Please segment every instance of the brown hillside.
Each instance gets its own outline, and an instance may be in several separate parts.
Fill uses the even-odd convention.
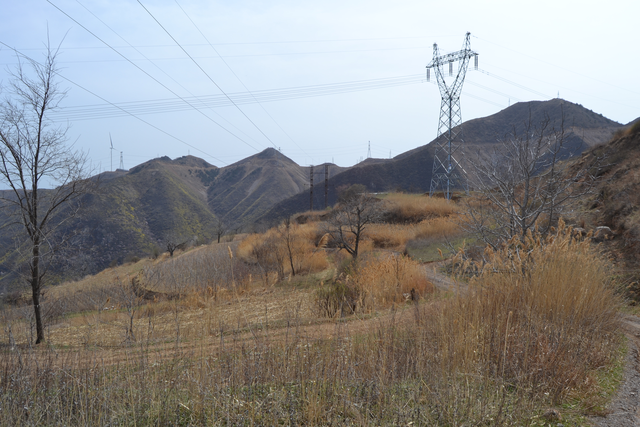
[[[588,227],[608,226],[615,232],[613,240],[603,242],[604,247],[608,249],[619,264],[625,276],[630,283],[640,281],[640,126],[636,125],[622,130],[606,144],[593,148],[584,154],[572,167],[581,167],[594,163],[600,157],[602,166],[598,171],[599,179],[591,197],[580,202],[580,211],[584,212],[583,219]]]
[[[277,203],[283,200],[302,192],[309,187],[309,168],[301,166],[271,147],[262,152],[221,169],[220,173],[212,183],[208,190],[208,203],[212,211],[226,222],[232,226],[238,226],[244,223],[248,223]],[[314,179],[319,185],[324,178],[324,169],[321,165],[314,168]],[[330,177],[344,169],[331,164]]]
[[[516,132],[521,132],[528,120],[536,124],[548,116],[553,126],[559,127],[563,113],[566,139],[565,148],[562,154],[563,159],[578,155],[588,148],[606,142],[616,130],[621,129],[621,125],[581,106],[561,99],[553,99],[548,101],[537,101],[517,103],[491,116],[468,121],[463,124],[464,140],[463,150],[466,157],[466,162],[473,160],[477,153],[497,146],[497,142],[515,128]],[[431,143],[406,152],[391,159],[368,159],[349,169],[331,178],[329,185],[329,204],[335,203],[339,190],[353,184],[361,184],[374,192],[392,191],[429,192],[435,144]],[[273,223],[280,219],[309,209],[310,196],[308,190],[278,203],[259,219],[267,223]],[[314,207],[323,206],[324,191],[314,191]]]

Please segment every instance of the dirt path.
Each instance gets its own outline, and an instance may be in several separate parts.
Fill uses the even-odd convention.
[[[449,277],[437,271],[445,265],[446,261],[435,261],[424,264],[427,277],[440,291],[453,292],[460,291],[462,285],[456,282]]]
[[[625,334],[629,339],[629,351],[626,358],[623,382],[616,396],[609,407],[610,413],[604,417],[597,417],[592,418],[594,425],[600,427],[629,427],[640,426],[640,361],[639,357],[640,341],[640,317],[634,316],[626,316],[622,321]]]

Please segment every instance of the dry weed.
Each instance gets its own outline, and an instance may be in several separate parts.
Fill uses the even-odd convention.
[[[441,198],[434,198],[424,195],[393,193],[384,198],[387,202],[387,215],[389,222],[398,223],[417,223],[426,219],[438,217],[445,217],[454,214],[459,210],[456,204]]]

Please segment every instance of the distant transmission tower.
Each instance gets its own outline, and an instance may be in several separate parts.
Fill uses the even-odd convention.
[[[120,155],[120,165],[119,169],[122,170],[124,170],[123,156],[123,152],[121,150]]]
[[[110,171],[113,171],[113,158],[112,160],[113,154],[113,150],[115,150],[115,148],[113,147],[111,135],[109,132],[110,140],[111,148],[110,146],[111,160],[111,167]]]
[[[328,189],[329,169],[329,164],[325,162],[324,169],[324,181],[325,179],[324,186],[324,208],[326,211],[328,204]]]
[[[368,149],[367,158],[371,158],[371,153],[370,140],[368,143]]]
[[[312,164],[310,167],[310,211],[313,211],[313,195],[314,177],[314,167]]]
[[[430,196],[434,195],[438,188],[442,188],[446,199],[450,201],[452,188],[467,187],[457,170],[464,171],[459,162],[454,155],[463,141],[461,127],[462,121],[460,103],[460,96],[470,57],[474,57],[475,69],[478,69],[478,54],[470,49],[470,33],[467,32],[462,50],[444,55],[440,55],[437,44],[433,44],[433,59],[427,66],[427,81],[430,81],[430,70],[434,69],[441,96],[441,106],[436,144],[430,189]],[[444,65],[448,64],[448,76],[453,77],[453,63],[458,61],[457,74],[454,80],[448,85],[445,80]]]

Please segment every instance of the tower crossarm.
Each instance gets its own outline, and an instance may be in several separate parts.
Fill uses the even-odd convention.
[[[470,49],[470,33],[466,32],[465,41],[463,47],[460,51],[450,53],[443,55],[439,55],[437,44],[434,43],[434,55],[432,61],[425,68],[436,68],[448,63],[457,61],[466,60],[468,61],[471,57],[477,56],[477,53]]]
[[[434,58],[425,68],[434,68],[448,63],[462,60],[467,59],[467,60],[478,54],[470,49],[460,50],[461,51],[451,53]]]

